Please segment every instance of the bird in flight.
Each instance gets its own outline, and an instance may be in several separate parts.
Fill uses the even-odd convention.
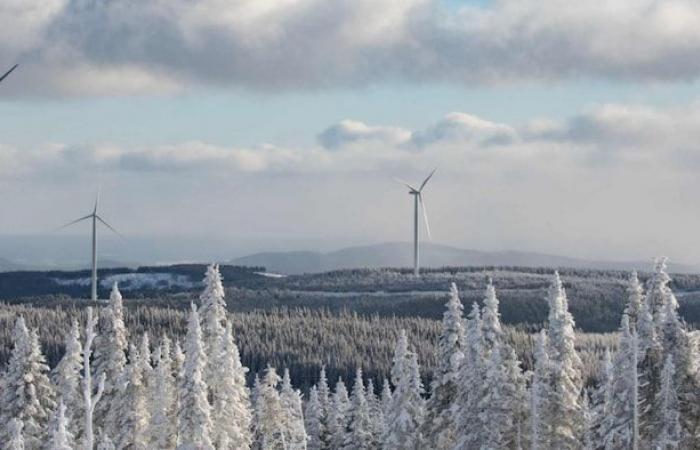
[[[14,66],[3,75],[0,78],[0,82],[1,82],[12,72],[18,67],[18,64],[15,64]]]

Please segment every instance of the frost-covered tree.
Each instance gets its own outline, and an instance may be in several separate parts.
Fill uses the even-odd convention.
[[[536,450],[547,448],[547,444],[544,440],[549,433],[547,429],[547,423],[543,420],[542,413],[543,406],[548,395],[548,382],[549,360],[547,352],[547,335],[546,330],[541,330],[537,338],[534,354],[534,367],[530,391],[530,436],[529,438],[531,449]]]
[[[23,433],[24,423],[19,419],[13,417],[7,425],[8,432],[7,437],[5,441],[7,446],[7,450],[25,450],[25,442]]]
[[[257,450],[287,450],[287,444],[285,440],[286,417],[286,413],[282,404],[277,387],[281,379],[273,367],[268,367],[264,376],[259,383],[257,393],[255,397],[255,419],[253,423],[254,437],[253,449]]]
[[[371,422],[372,444],[372,448],[378,449],[381,448],[383,437],[385,433],[385,416],[380,397],[376,396],[374,383],[372,379],[369,379],[367,384],[366,393],[366,398],[370,412]]]
[[[211,412],[210,405],[207,399],[207,387],[203,379],[203,373],[207,362],[203,347],[202,334],[199,315],[193,303],[189,316],[185,344],[185,359],[182,371],[182,377],[179,383],[178,429],[178,450],[209,450],[214,448],[211,439]]]
[[[147,435],[147,440],[150,449],[161,450],[173,448],[176,443],[176,398],[175,379],[172,364],[170,339],[165,335],[160,344],[155,350],[153,355],[154,365],[151,382],[149,384],[149,402],[150,420]]]
[[[75,448],[74,437],[72,433],[70,432],[66,415],[66,407],[61,401],[52,415],[49,425],[49,428],[47,450],[72,450]]]
[[[500,321],[499,303],[494,286],[490,278],[484,296],[482,312],[481,310],[482,333],[484,344],[484,351],[487,358],[493,347],[499,345],[502,339],[503,332]]]
[[[391,372],[392,382],[395,387],[393,395],[392,407],[386,419],[386,433],[384,441],[384,448],[388,450],[401,449],[419,449],[423,440],[420,431],[425,412],[424,401],[421,396],[423,391],[416,354],[409,350],[406,332],[402,330],[396,344]]]
[[[582,422],[581,395],[583,384],[581,373],[582,362],[575,348],[574,321],[568,309],[568,300],[558,272],[556,272],[548,296],[549,310],[548,323],[548,333],[549,337],[547,352],[549,356],[548,395],[542,409],[542,416],[548,425],[548,435],[546,441],[549,447],[561,450],[574,449],[578,447],[582,437]]]
[[[648,305],[645,300],[641,306],[637,320],[637,329],[639,353],[638,360],[640,412],[640,434],[645,441],[650,442],[657,433],[658,421],[657,413],[659,409],[656,403],[661,384],[661,374],[663,362],[663,349]]]
[[[628,297],[627,298],[627,303],[624,312],[629,318],[631,330],[637,330],[637,322],[642,310],[642,306],[645,302],[643,288],[638,278],[637,272],[633,271],[630,275],[627,290]]]
[[[94,445],[94,437],[93,433],[94,421],[94,414],[96,407],[102,399],[105,383],[105,373],[101,372],[96,389],[93,385],[92,376],[91,362],[93,347],[96,337],[97,317],[93,316],[93,311],[91,307],[87,307],[87,319],[85,325],[85,343],[82,347],[82,361],[83,371],[82,382],[83,414],[84,418],[83,427],[82,445],[85,450],[92,450]]]
[[[56,392],[56,400],[64,405],[66,418],[71,434],[77,438],[81,437],[84,421],[83,397],[80,382],[82,377],[81,372],[83,365],[82,345],[80,341],[80,331],[78,321],[73,319],[70,330],[66,335],[64,340],[65,348],[65,353],[52,373],[52,379]]]
[[[501,353],[504,360],[504,371],[505,383],[503,387],[501,395],[505,397],[514,420],[506,425],[506,445],[510,448],[524,448],[528,440],[527,426],[529,422],[527,379],[521,368],[521,364],[513,348],[510,344],[504,343],[501,346]]]
[[[445,449],[452,449],[455,443],[456,428],[455,417],[452,411],[454,403],[457,397],[457,380],[464,355],[463,348],[465,341],[463,310],[463,306],[460,300],[456,284],[452,283],[449,299],[446,305],[446,310],[443,315],[441,333],[438,340],[438,365],[435,371],[431,387],[431,395],[426,405],[426,416],[423,427],[424,445],[436,450]]]
[[[342,379],[339,379],[335,386],[331,404],[331,409],[329,417],[330,449],[342,449],[345,441],[349,419],[350,402],[347,389]]]
[[[654,445],[654,449],[663,450],[675,449],[679,448],[681,437],[680,412],[678,402],[678,395],[675,385],[675,366],[671,356],[669,355],[666,360],[661,377],[662,381],[657,403],[659,406],[659,426],[656,434],[653,439]]]
[[[504,391],[508,382],[505,375],[504,364],[501,354],[500,344],[496,341],[491,349],[489,359],[486,366],[484,395],[480,400],[480,407],[481,411],[480,418],[482,430],[480,448],[489,449],[514,448],[508,447],[506,443],[509,439],[508,432],[509,425],[513,423],[515,419],[508,396]]]
[[[321,423],[321,428],[320,441],[322,450],[326,450],[330,449],[330,438],[329,419],[331,407],[331,394],[326,373],[325,366],[322,365],[319,376],[319,380],[317,384],[319,401],[321,408],[321,415],[320,419]]]
[[[582,397],[583,424],[583,429],[582,450],[595,450],[595,438],[593,429],[594,417],[594,413],[590,405],[588,390],[584,390]]]
[[[231,449],[244,450],[249,448],[252,442],[252,437],[250,429],[252,415],[248,389],[246,385],[246,374],[248,369],[241,364],[238,348],[234,341],[232,328],[230,324],[226,324],[224,333],[221,337],[215,354],[218,355],[218,360],[210,372],[214,373],[212,391],[214,392],[212,412],[213,436],[215,447],[220,450]]]
[[[483,398],[485,386],[484,382],[486,366],[484,356],[484,343],[482,331],[482,321],[478,304],[474,303],[467,320],[465,332],[464,360],[459,375],[457,384],[458,388],[457,398],[453,408],[458,425],[458,429],[456,439],[458,448],[477,448],[481,445],[483,428],[480,417],[481,411],[481,399]]]
[[[319,398],[317,386],[313,385],[309,391],[309,397],[304,412],[305,426],[308,437],[308,450],[320,450],[324,447],[321,438],[323,431],[322,415],[323,411]]]
[[[285,369],[280,390],[280,400],[284,411],[285,439],[286,445],[289,450],[306,450],[307,435],[305,430],[301,395],[300,391],[296,390],[292,387],[288,369]]]
[[[225,331],[226,321],[226,309],[225,294],[220,273],[218,264],[211,264],[207,269],[203,282],[205,287],[200,295],[200,305],[199,312],[202,323],[202,337],[206,355],[218,355],[216,353],[220,348],[220,341],[223,337]],[[212,365],[205,372],[205,379],[210,385],[211,390],[213,387],[213,379],[217,376],[214,372],[216,366]]]
[[[12,334],[13,347],[7,367],[2,381],[0,393],[0,442],[10,442],[13,431],[10,426],[13,419],[18,419],[23,425],[23,437],[26,448],[32,450],[41,448],[45,439],[48,420],[51,412],[56,406],[54,399],[55,395],[48,376],[49,369],[42,354],[37,333],[28,329],[23,318],[19,317],[16,321]]]
[[[345,442],[343,448],[349,450],[372,450],[374,443],[372,429],[372,420],[370,408],[367,401],[365,389],[362,377],[363,377],[362,371],[359,367],[356,372],[355,381],[352,392],[349,414],[348,429]]]
[[[603,437],[602,441],[606,449],[612,450],[637,449],[639,444],[638,415],[638,395],[637,352],[636,335],[631,333],[628,315],[624,314],[621,323],[620,329],[621,335],[619,348],[613,360],[611,392],[607,395],[610,402],[603,425]]]
[[[671,300],[675,302],[675,298],[671,299],[672,294],[669,286],[670,278],[667,272],[667,258],[660,257],[654,260],[654,266],[652,276],[647,280],[646,291],[646,296],[645,300],[649,308],[655,323],[657,326],[663,322],[663,313],[664,305]],[[677,308],[677,301],[674,306]]]
[[[149,418],[146,400],[147,391],[144,381],[142,356],[135,346],[131,344],[129,354],[130,360],[123,370],[121,382],[119,386],[117,408],[118,413],[117,422],[119,431],[115,437],[116,448],[146,449],[148,444],[147,433]]]
[[[598,379],[598,383],[592,394],[592,415],[590,428],[591,428],[593,438],[595,442],[605,442],[607,430],[607,420],[611,413],[612,405],[613,381],[614,383],[612,357],[609,349],[606,349],[602,362]]]
[[[126,364],[126,352],[128,348],[128,335],[123,316],[123,300],[116,281],[112,288],[108,306],[102,310],[100,321],[100,332],[95,342],[94,359],[94,373],[99,377],[103,372],[105,376],[105,383],[102,401],[96,405],[94,422],[101,424],[104,432],[111,436],[118,436],[119,402],[119,384],[123,378],[123,371]]]
[[[380,404],[384,420],[383,426],[384,430],[384,434],[381,435],[382,441],[386,432],[386,421],[388,416],[391,411],[392,406],[393,402],[393,394],[391,390],[390,383],[388,379],[384,377],[382,388],[380,395]]]

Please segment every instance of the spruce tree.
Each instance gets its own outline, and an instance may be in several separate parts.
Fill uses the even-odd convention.
[[[176,429],[175,424],[176,403],[175,392],[175,381],[170,353],[170,339],[165,335],[153,354],[153,361],[154,365],[148,390],[149,422],[147,436],[148,447],[156,450],[165,450],[175,446]]]
[[[252,437],[250,429],[252,414],[248,389],[246,385],[246,374],[248,369],[241,364],[239,352],[234,340],[231,325],[227,322],[223,336],[220,338],[216,353],[219,359],[210,372],[215,374],[211,391],[215,393],[212,411],[213,437],[216,448],[222,450],[231,449],[244,450],[249,448],[252,442]]]
[[[457,397],[457,380],[464,355],[463,348],[465,341],[463,311],[456,284],[452,282],[450,294],[442,320],[442,329],[438,342],[438,365],[434,374],[431,389],[431,395],[426,405],[426,417],[423,427],[424,445],[436,450],[453,448],[456,441],[456,428],[455,417],[452,410]]]
[[[257,393],[255,396],[255,419],[253,423],[254,435],[254,443],[253,448],[256,450],[287,450],[288,446],[285,440],[285,430],[287,425],[286,418],[286,412],[281,401],[277,387],[281,379],[273,367],[268,367],[264,376],[258,385]]]
[[[672,356],[668,355],[661,376],[661,388],[658,394],[657,403],[660,409],[659,414],[659,426],[656,434],[653,439],[655,449],[661,450],[678,449],[681,441],[681,433],[680,416],[678,396],[675,385],[675,366],[673,362]]]
[[[305,426],[308,437],[308,450],[321,450],[323,447],[321,439],[323,432],[323,425],[321,417],[323,413],[321,404],[319,398],[317,386],[313,385],[309,391],[309,400],[307,401],[304,413]]]
[[[149,418],[146,397],[147,390],[144,381],[142,356],[135,346],[131,344],[129,352],[129,360],[122,373],[122,379],[119,386],[117,408],[118,413],[117,420],[117,427],[119,431],[115,436],[115,443],[117,448],[146,449],[148,444],[147,433]]]
[[[69,432],[79,440],[81,436],[84,423],[83,393],[80,384],[83,365],[82,345],[80,341],[80,331],[77,319],[73,319],[71,327],[64,340],[65,348],[65,353],[52,373],[52,379],[56,392],[56,400],[64,405],[66,420],[69,425]]]
[[[543,409],[548,396],[549,362],[549,358],[547,353],[548,341],[547,331],[543,329],[538,335],[534,353],[534,368],[532,378],[530,393],[530,433],[529,442],[532,450],[547,449],[548,445],[546,438],[549,434],[548,425],[543,416]]]
[[[179,384],[178,427],[178,450],[212,450],[214,447],[211,440],[211,414],[210,405],[207,399],[207,387],[203,379],[203,373],[207,363],[206,356],[203,349],[202,334],[199,315],[193,303],[188,321],[187,332],[185,339],[185,359]]]
[[[420,377],[416,354],[409,350],[406,332],[402,330],[396,345],[391,373],[393,383],[395,387],[393,395],[392,407],[386,419],[386,433],[384,441],[384,448],[388,450],[401,449],[417,449],[422,447],[422,435],[420,431],[425,412],[424,402],[422,398],[423,388]]]
[[[332,397],[331,410],[329,417],[330,449],[342,449],[345,442],[349,418],[350,403],[346,386],[343,381],[339,378]]]
[[[374,444],[372,430],[372,419],[369,405],[367,401],[365,389],[362,377],[362,371],[359,367],[356,372],[355,381],[352,392],[351,401],[351,405],[349,413],[348,430],[343,448],[349,450],[372,450]]]
[[[128,348],[128,333],[124,323],[123,314],[123,300],[116,281],[112,288],[108,307],[103,309],[100,321],[100,331],[95,342],[93,371],[99,378],[103,373],[105,378],[104,390],[101,401],[96,405],[94,417],[95,422],[102,425],[104,432],[111,436],[117,436],[119,432],[118,426],[119,412],[119,388],[118,384],[123,378],[123,371],[126,364],[126,352]]]
[[[17,419],[21,422],[23,427],[22,433],[25,447],[32,450],[41,448],[45,440],[48,421],[51,412],[56,406],[54,399],[55,395],[48,376],[49,369],[41,352],[37,332],[28,330],[23,318],[19,317],[16,321],[12,334],[13,347],[7,367],[2,382],[2,388],[0,392],[0,442],[10,442],[14,432],[12,428],[12,420]]]
[[[330,436],[329,419],[331,408],[331,395],[326,373],[325,366],[322,366],[319,376],[319,380],[317,384],[318,388],[318,392],[321,409],[321,427],[320,442],[322,450],[330,450]]]
[[[28,447],[25,447],[25,442],[23,433],[24,425],[20,419],[14,418],[6,425],[8,432],[7,437],[5,441],[7,446],[7,450],[24,450]]]
[[[296,390],[292,387],[288,369],[285,369],[280,390],[280,400],[282,404],[284,415],[283,421],[285,425],[284,430],[286,446],[290,450],[306,450],[307,435],[305,430],[301,395],[300,391]]]
[[[568,300],[558,272],[556,272],[548,296],[549,310],[548,323],[548,345],[549,365],[550,369],[548,375],[548,395],[542,410],[544,420],[548,423],[548,435],[546,439],[550,448],[555,448],[560,450],[577,449],[582,438],[582,422],[581,395],[583,384],[581,373],[582,363],[575,348],[574,320],[568,310]]]
[[[638,278],[637,272],[633,271],[630,275],[628,283],[627,292],[628,296],[626,306],[624,312],[629,318],[631,330],[637,330],[637,321],[642,311],[642,306],[645,302],[645,300],[642,286]]]
[[[47,450],[72,450],[75,448],[74,437],[72,433],[70,432],[66,415],[66,407],[61,401],[52,415],[49,425],[48,441]]]
[[[481,412],[481,400],[485,394],[484,390],[485,386],[484,382],[486,367],[484,355],[484,343],[482,331],[482,321],[478,304],[474,302],[466,324],[465,335],[464,360],[458,378],[458,390],[456,402],[454,406],[454,413],[458,422],[457,443],[458,448],[479,448],[483,439],[483,430],[480,416]]]

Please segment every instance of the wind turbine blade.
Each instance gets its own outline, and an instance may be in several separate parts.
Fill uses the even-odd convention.
[[[5,74],[0,77],[0,82],[1,82],[12,72],[18,67],[18,64],[15,64],[12,68],[8,70]]]
[[[96,215],[96,217],[101,223],[107,227],[116,234],[123,239],[126,240],[126,238],[114,228],[105,221],[98,215]]]
[[[436,172],[437,168],[435,168],[428,176],[423,182],[418,190],[419,192],[422,191],[422,190],[430,179],[431,179],[435,172]]]
[[[431,235],[426,206],[422,196],[423,195],[419,193],[418,195],[421,206],[421,207],[426,228],[427,236],[429,240],[432,240]]]
[[[410,190],[415,191],[416,189],[408,183],[400,179],[396,178],[394,178],[394,181],[405,186],[409,188]]]
[[[65,228],[69,226],[79,222],[87,219],[92,218],[93,215],[91,214],[85,216],[70,222],[55,229],[53,230],[56,231],[57,231]]]
[[[97,212],[98,205],[101,189],[101,187],[98,187],[98,190],[96,196],[94,208],[93,214],[96,214]]]

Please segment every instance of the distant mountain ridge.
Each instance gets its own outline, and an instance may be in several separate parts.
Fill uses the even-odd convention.
[[[407,267],[412,265],[413,243],[400,242],[362,246],[350,247],[326,253],[309,251],[263,252],[232,259],[230,264],[248,266],[264,266],[268,271],[284,274],[294,274],[323,272],[332,270],[356,268]],[[651,261],[598,261],[532,252],[512,251],[499,251],[491,252],[465,249],[424,242],[421,246],[421,266],[426,267],[457,266],[512,266],[535,267],[608,269],[627,270],[648,270],[651,266]],[[682,264],[671,264],[670,271],[682,273],[697,273],[700,268]]]

